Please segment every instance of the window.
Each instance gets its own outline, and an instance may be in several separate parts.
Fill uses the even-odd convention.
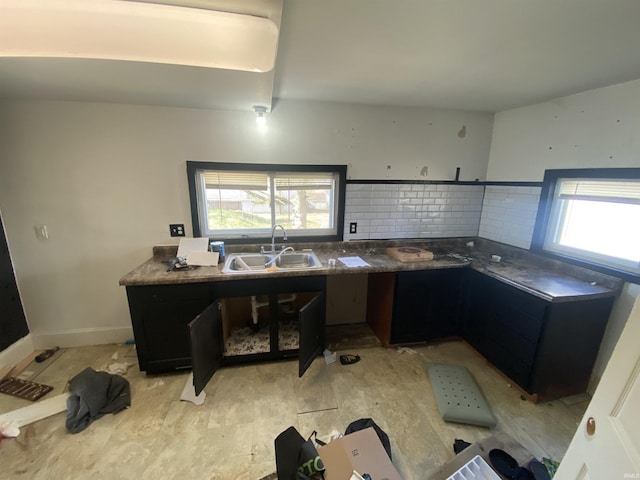
[[[321,241],[342,240],[344,212],[344,199],[346,179],[346,166],[238,164],[230,163],[187,162],[187,170],[191,203],[194,236],[204,236],[231,241],[252,243],[261,240],[270,239],[272,225],[279,224],[285,228],[288,237],[301,241]]]
[[[532,245],[533,249],[622,277],[633,282],[640,281],[640,169],[586,169],[582,170],[546,170]]]

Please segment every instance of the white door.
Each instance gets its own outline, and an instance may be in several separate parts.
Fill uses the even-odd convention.
[[[600,383],[553,480],[585,479],[596,480],[640,479],[640,297],[638,297],[604,373]]]

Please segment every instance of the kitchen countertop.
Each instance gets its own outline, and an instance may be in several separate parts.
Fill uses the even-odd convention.
[[[564,302],[588,298],[610,297],[618,294],[623,284],[622,280],[590,270],[539,256],[522,249],[483,239],[452,239],[406,240],[288,244],[298,251],[307,248],[312,249],[322,264],[323,268],[300,271],[283,270],[237,274],[228,274],[221,271],[222,265],[211,267],[191,267],[187,269],[167,272],[168,264],[166,260],[175,256],[178,246],[166,246],[154,247],[152,257],[122,277],[119,283],[124,286],[159,285],[242,280],[283,276],[333,275],[359,273],[393,272],[453,268],[470,268],[550,302]],[[386,248],[392,246],[413,246],[425,248],[434,252],[434,260],[413,262],[402,262],[385,254]],[[359,255],[370,266],[349,268],[336,259],[336,266],[328,266],[328,259]],[[227,254],[241,252],[258,252],[259,245],[227,245]],[[491,260],[492,255],[500,255],[503,259],[497,263]],[[473,241],[474,247],[467,247],[468,241]]]

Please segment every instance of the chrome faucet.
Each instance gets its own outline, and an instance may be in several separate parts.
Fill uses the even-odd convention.
[[[261,253],[274,253],[276,252],[275,243],[275,230],[279,227],[283,232],[283,242],[287,242],[287,237],[286,230],[280,224],[276,224],[272,227],[271,236],[271,250],[268,252],[264,251],[264,247],[261,247]]]

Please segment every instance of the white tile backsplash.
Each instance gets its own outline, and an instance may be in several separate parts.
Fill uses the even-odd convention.
[[[518,247],[529,249],[531,243],[541,191],[541,187],[499,186],[486,185],[478,236]]]
[[[414,184],[377,184],[347,184],[345,208],[344,240],[412,238],[464,237],[478,235],[481,215],[484,185]],[[350,222],[357,222],[357,234],[348,234]]]
[[[346,192],[344,240],[411,238],[433,238],[478,236],[523,248],[529,248],[535,222],[541,187],[494,185],[410,184],[348,184]],[[357,234],[348,234],[350,222],[357,222]]]

